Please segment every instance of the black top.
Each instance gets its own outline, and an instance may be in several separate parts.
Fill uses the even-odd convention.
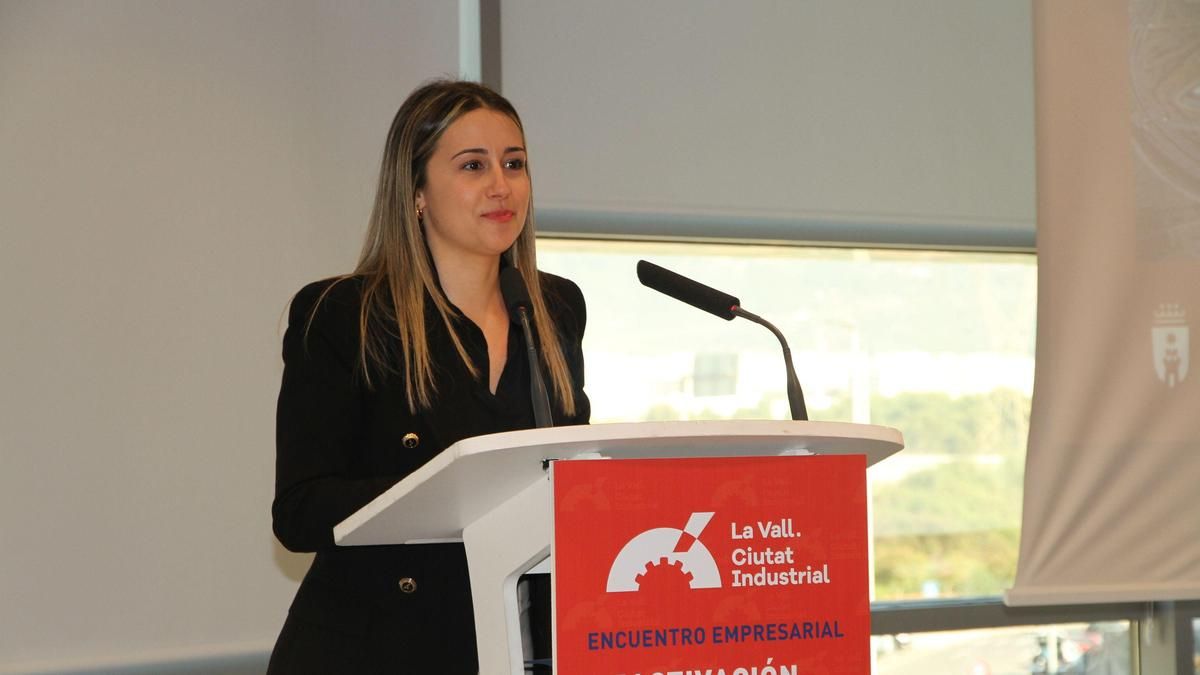
[[[456,441],[472,436],[534,427],[526,352],[521,332],[510,326],[507,361],[494,395],[487,389],[488,355],[484,333],[468,319],[458,319],[457,330],[481,377],[470,377],[431,301],[427,301],[426,322],[437,387],[433,408],[411,415],[405,402],[403,373],[373,371],[369,388],[359,364],[359,315],[363,279],[354,277],[341,281],[327,280],[308,285],[293,298],[283,344],[284,370],[277,415],[276,493],[272,511],[275,534],[288,550],[318,552],[293,604],[272,657],[271,672],[412,672],[473,673],[477,670],[465,555],[461,544],[339,548],[333,544],[333,527]],[[539,279],[574,382],[577,413],[568,417],[555,410],[555,425],[582,424],[589,420],[590,407],[583,389],[582,335],[587,317],[582,295],[574,282],[541,272]],[[389,353],[400,355],[397,338],[388,345]]]

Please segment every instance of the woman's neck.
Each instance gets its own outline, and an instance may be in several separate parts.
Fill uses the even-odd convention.
[[[499,287],[499,257],[493,258],[481,258],[459,259],[451,263],[439,264],[435,261],[440,284],[445,295],[457,308],[478,325],[484,326],[491,315],[498,309],[502,312],[504,306]]]
[[[487,345],[488,355],[488,372],[483,374],[489,390],[495,394],[507,360],[509,320],[499,283],[499,256],[491,258],[457,258],[450,264],[436,265],[442,289],[450,301],[471,321],[481,330]]]

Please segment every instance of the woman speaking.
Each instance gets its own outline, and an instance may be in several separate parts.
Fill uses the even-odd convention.
[[[455,442],[470,436],[534,427],[529,368],[522,333],[510,320],[498,282],[502,266],[515,266],[528,287],[535,331],[556,425],[584,424],[590,415],[584,391],[581,343],[585,322],[585,301],[574,282],[537,271],[530,175],[522,125],[511,103],[490,89],[470,82],[434,81],[415,90],[400,107],[388,135],[366,241],[354,273],[307,285],[292,300],[283,346],[284,370],[278,404],[276,482],[272,511],[274,532],[286,549],[317,552],[293,602],[271,658],[269,673],[477,673],[478,665],[464,546],[455,543],[337,548],[332,527]]]

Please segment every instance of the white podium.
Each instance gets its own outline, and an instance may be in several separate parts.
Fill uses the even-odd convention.
[[[869,467],[903,448],[902,435],[894,429],[871,425],[828,422],[766,421],[696,421],[593,425],[526,430],[475,437],[457,442],[334,528],[335,542],[341,546],[426,543],[462,539],[466,550],[472,592],[481,674],[525,673],[516,592],[517,577],[549,556],[552,533],[551,487],[544,465],[547,460],[587,458],[646,458],[861,454]]]

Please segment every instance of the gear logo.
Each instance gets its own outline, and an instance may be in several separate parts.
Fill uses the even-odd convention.
[[[715,560],[710,551],[698,538],[713,517],[714,512],[693,512],[683,530],[667,527],[649,529],[632,538],[619,552],[610,568],[606,590],[610,592],[635,592],[653,586],[661,588],[672,583],[686,583],[689,589],[718,588],[722,586],[720,574]]]

